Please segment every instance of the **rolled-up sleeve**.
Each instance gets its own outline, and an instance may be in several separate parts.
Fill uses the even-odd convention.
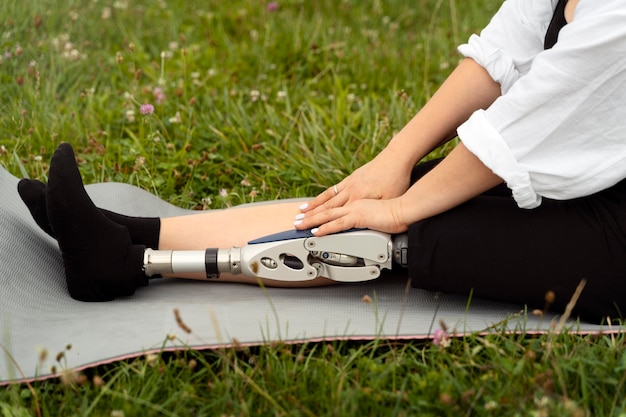
[[[493,79],[500,84],[504,95],[518,79],[527,72],[533,59],[543,48],[543,38],[548,27],[556,0],[506,0],[487,26],[481,32],[480,36],[472,35],[466,44],[459,46],[458,51],[466,57],[471,58],[485,68]]]
[[[484,58],[476,58],[477,62],[485,67],[495,80],[503,83],[503,95],[487,109],[477,111],[458,130],[459,137],[468,149],[507,183],[520,207],[531,208],[540,204],[542,198],[567,199],[585,196],[609,187],[626,177],[626,8],[623,1],[607,0],[600,2],[581,0],[577,8],[574,21],[561,30],[557,44],[550,50],[537,52],[529,61],[528,70],[523,71],[522,55],[506,54],[512,63],[508,70],[505,64],[494,64]],[[518,2],[510,0],[504,3],[519,6]],[[482,44],[490,45],[490,35]],[[507,48],[495,47],[502,54]],[[517,47],[507,49],[517,51]]]

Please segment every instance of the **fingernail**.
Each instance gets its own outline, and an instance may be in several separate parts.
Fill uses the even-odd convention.
[[[302,224],[302,220],[297,220],[293,222],[294,227],[295,226],[299,226],[298,225]]]
[[[313,228],[312,230],[311,228],[311,233],[315,235],[316,234],[318,233],[319,229],[320,228]]]
[[[308,208],[309,204],[308,203],[304,203],[300,205],[299,208],[300,210],[304,210]]]
[[[295,220],[302,220],[305,216],[305,214],[303,213],[299,213],[301,214],[297,214],[295,217]]]

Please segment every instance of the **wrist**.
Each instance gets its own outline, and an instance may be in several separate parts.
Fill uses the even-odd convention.
[[[421,158],[417,158],[413,156],[411,151],[390,142],[388,146],[382,150],[379,154],[379,156],[390,161],[395,166],[410,172]]]
[[[398,229],[402,232],[407,230],[410,225],[418,221],[417,217],[415,216],[414,209],[413,205],[408,200],[405,194],[394,199],[393,198],[392,214],[395,220]]]

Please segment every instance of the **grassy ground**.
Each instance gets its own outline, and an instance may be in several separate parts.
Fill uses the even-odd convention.
[[[209,1],[112,1],[38,0],[0,3],[0,163],[16,175],[46,180],[47,162],[57,144],[67,140],[77,149],[85,182],[120,181],[138,185],[180,206],[191,208],[220,208],[245,202],[314,195],[375,155],[431,95],[459,59],[454,47],[485,25],[502,0],[396,0],[367,2],[352,0],[285,0],[273,4],[252,0]],[[541,336],[497,334],[475,335],[437,346],[430,343],[342,342],[236,349],[208,353],[188,352],[152,356],[102,367],[54,381],[0,388],[0,414],[5,415],[358,415],[447,415],[626,416],[624,337],[551,335]],[[154,113],[141,115],[140,105],[153,104]]]

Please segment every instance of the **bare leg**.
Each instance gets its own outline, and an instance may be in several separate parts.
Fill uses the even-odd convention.
[[[294,216],[299,213],[298,206],[302,203],[296,202],[278,202],[273,204],[239,207],[222,210],[216,210],[192,215],[161,219],[161,228],[159,242],[159,249],[174,250],[195,250],[207,248],[229,248],[235,246],[241,247],[251,240],[271,234],[292,229]],[[277,281],[239,275],[233,275],[221,274],[219,281],[261,284],[268,286],[295,287],[328,285],[334,282],[323,277],[303,282],[291,282]],[[175,275],[179,278],[206,280],[204,273],[193,274]]]

